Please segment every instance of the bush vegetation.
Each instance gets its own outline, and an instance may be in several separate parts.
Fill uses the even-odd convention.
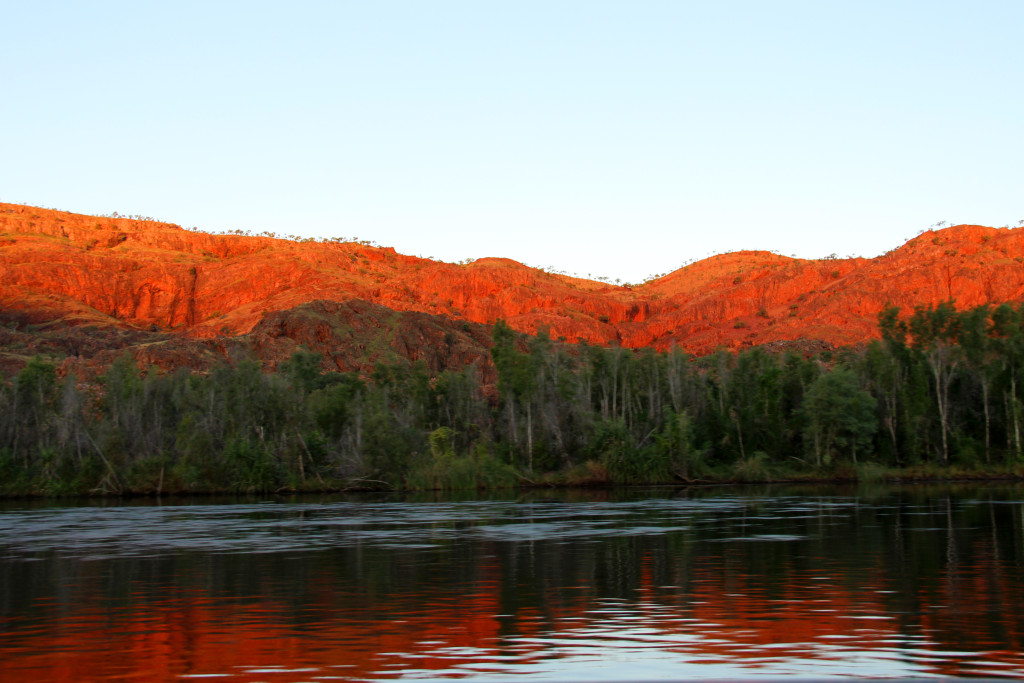
[[[760,348],[693,359],[678,349],[665,353],[555,343],[544,335],[522,336],[500,322],[494,328],[492,356],[497,374],[497,393],[481,381],[476,366],[431,375],[423,364],[381,364],[367,378],[350,373],[321,373],[319,356],[301,351],[271,374],[252,361],[226,364],[209,373],[140,371],[129,357],[120,358],[92,385],[58,375],[54,366],[36,357],[0,385],[0,495],[307,490],[350,488],[488,488],[535,484],[661,483],[713,480],[757,481],[844,476],[875,480],[901,473],[917,476],[1020,474],[1023,461],[1024,306],[979,307],[962,313],[947,303],[903,316],[894,308],[880,315],[880,340],[823,356],[773,355]]]

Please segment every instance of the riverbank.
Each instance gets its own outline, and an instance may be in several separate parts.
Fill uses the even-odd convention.
[[[263,495],[286,496],[312,494],[395,492],[400,493],[564,490],[569,489],[630,489],[650,487],[695,488],[746,485],[810,485],[899,484],[960,482],[1024,482],[1024,466],[973,467],[924,465],[902,468],[890,468],[867,464],[857,467],[842,465],[816,471],[797,471],[793,468],[765,467],[758,472],[747,466],[740,474],[735,467],[706,472],[701,478],[640,481],[617,481],[596,463],[586,463],[583,467],[564,472],[527,475],[499,465],[500,475],[468,480],[465,471],[414,473],[408,481],[396,486],[383,479],[333,479],[319,478],[290,482],[277,487],[184,485],[174,475],[158,476],[158,481],[124,482],[116,489],[110,479],[105,480],[103,486],[87,486],[81,477],[73,481],[5,481],[0,484],[0,499],[51,498],[158,498],[164,496],[184,496]]]

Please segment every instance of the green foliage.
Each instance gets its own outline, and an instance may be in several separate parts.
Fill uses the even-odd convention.
[[[455,433],[450,428],[442,427],[431,432],[428,437],[430,448],[429,455],[421,458],[419,462],[410,472],[406,480],[407,487],[415,489],[449,490],[507,488],[517,485],[518,479],[514,470],[508,465],[497,460],[483,445],[479,446],[469,455],[457,455],[453,445]]]
[[[24,488],[24,483],[23,479],[27,473],[26,470],[19,466],[15,459],[12,449],[8,447],[4,447],[0,449],[0,494],[8,495],[13,494]]]
[[[428,435],[428,439],[431,455],[434,460],[442,461],[454,458],[455,456],[453,441],[454,431],[448,427],[440,427],[433,431]]]
[[[323,386],[326,380],[321,374],[322,354],[302,350],[295,352],[287,362],[281,367],[281,373],[295,390],[304,395],[308,394],[314,390]]]
[[[322,371],[320,356],[301,350],[272,373],[251,360],[222,365],[201,376],[183,370],[164,375],[139,369],[129,355],[116,360],[95,385],[82,385],[37,356],[12,378],[0,379],[0,494],[152,493],[366,487],[444,489],[513,486],[529,483],[675,483],[720,477],[762,482],[779,476],[842,475],[870,481],[902,468],[1015,473],[1024,459],[1024,305],[1002,305],[959,312],[950,304],[917,308],[905,318],[893,307],[879,315],[880,341],[809,358],[750,349],[736,354],[724,351],[696,360],[676,349],[666,353],[556,343],[544,333],[529,337],[497,323],[492,351],[498,391],[483,382],[491,370],[474,366],[432,374],[424,364],[378,364],[369,377]]]
[[[602,463],[614,481],[631,482],[636,481],[638,476],[643,474],[642,470],[643,466],[637,453],[633,447],[624,421],[620,419],[614,419],[599,422],[596,427],[589,456],[595,460]]]
[[[355,374],[338,374],[334,383],[310,394],[306,400],[313,422],[328,438],[341,439],[351,430],[360,418],[365,390],[365,386]]]
[[[848,366],[838,366],[831,372],[821,375],[811,383],[806,393],[803,409],[807,424],[805,428],[805,440],[810,446],[818,466],[827,465],[840,455],[848,455],[852,463],[856,464],[858,450],[862,453],[869,450],[877,429],[877,401],[868,391],[859,388],[857,375]]]
[[[879,463],[872,461],[862,462],[856,465],[855,469],[857,481],[864,483],[870,483],[882,481],[888,476],[888,469]]]
[[[772,477],[769,467],[769,455],[762,451],[755,451],[754,453],[737,461],[733,466],[731,471],[734,478],[740,481],[747,482],[758,482],[771,481]]]
[[[666,464],[668,469],[667,473],[685,481],[702,477],[708,474],[710,469],[704,459],[705,451],[695,448],[693,441],[693,424],[686,410],[679,413],[670,412],[662,428],[656,436],[656,446],[660,460]]]
[[[280,484],[280,462],[275,460],[265,448],[246,439],[234,437],[228,439],[223,448],[223,458],[229,470],[229,482],[233,489],[246,492],[267,492],[275,490]]]

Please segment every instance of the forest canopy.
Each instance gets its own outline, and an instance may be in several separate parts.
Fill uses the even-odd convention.
[[[543,334],[524,336],[500,322],[494,326],[492,352],[497,387],[484,383],[476,365],[432,375],[422,363],[378,365],[370,375],[321,371],[320,356],[303,350],[269,374],[251,359],[220,366],[208,373],[141,371],[130,357],[121,357],[94,383],[81,383],[73,374],[60,378],[54,365],[38,357],[0,385],[0,495],[304,490],[503,487],[551,484],[648,483],[838,477],[867,478],[903,473],[1017,475],[1022,464],[1020,379],[1024,373],[1024,305],[983,306],[963,312],[948,303],[903,314],[893,307],[879,315],[880,340],[809,357],[757,348],[694,358],[678,350],[667,352],[561,344]]]

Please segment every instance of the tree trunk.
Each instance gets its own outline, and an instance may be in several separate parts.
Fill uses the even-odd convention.
[[[510,434],[512,442],[517,450],[519,441],[517,427],[516,428],[514,401],[510,396],[508,401],[509,423]]]
[[[526,406],[527,426],[527,441],[528,463],[528,470],[532,472],[533,468],[532,464],[533,448],[532,419],[532,402],[527,402]]]
[[[944,349],[940,347],[934,350],[928,358],[936,384],[936,397],[938,410],[940,418],[942,453],[943,463],[948,465],[948,391],[949,381],[952,375],[951,371],[943,361],[941,355]]]
[[[1015,371],[1011,370],[1011,384],[1010,407],[1012,416],[1015,452],[1018,459],[1021,457],[1021,444],[1018,412],[1018,401],[1016,391]]]
[[[741,455],[741,459],[745,459],[745,450],[742,436],[742,432],[740,422],[737,411],[734,409],[730,409],[730,415],[734,422],[737,432],[738,443]]]
[[[814,428],[814,449],[816,460],[816,465],[820,468],[822,464],[821,451],[821,438],[820,429],[816,425]]]
[[[990,428],[991,420],[990,416],[989,383],[987,378],[982,380],[983,398],[983,403],[985,419],[985,458],[986,464],[990,464],[990,455],[991,451],[990,444]]]

